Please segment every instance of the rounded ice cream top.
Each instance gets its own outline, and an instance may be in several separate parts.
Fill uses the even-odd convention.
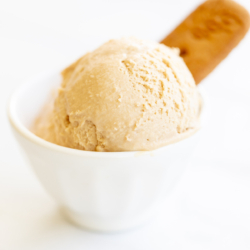
[[[35,133],[44,139],[59,145],[77,149],[93,151],[125,151],[152,150],[179,140],[195,132],[199,126],[199,119],[198,115],[200,103],[199,95],[193,78],[183,60],[178,54],[178,49],[172,49],[162,44],[131,38],[124,38],[117,40],[111,40],[92,52],[85,55],[62,72],[63,80],[52,110],[48,115],[38,118],[35,128]]]

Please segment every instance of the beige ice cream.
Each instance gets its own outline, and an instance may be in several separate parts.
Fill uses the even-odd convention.
[[[172,49],[161,44],[130,38],[124,38],[119,40],[111,40],[92,52],[85,55],[62,72],[63,80],[52,108],[37,119],[34,131],[39,137],[62,146],[89,151],[123,151],[150,150],[158,148],[182,139],[194,133],[199,127],[199,114],[200,98],[193,78],[186,65],[178,54],[178,49]]]

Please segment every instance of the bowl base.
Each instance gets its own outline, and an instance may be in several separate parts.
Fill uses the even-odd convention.
[[[109,233],[121,231],[125,231],[131,229],[141,226],[147,223],[154,218],[153,214],[155,214],[155,209],[152,211],[151,209],[145,213],[139,215],[132,219],[125,218],[121,219],[112,219],[114,220],[98,218],[89,216],[90,215],[83,215],[79,213],[77,213],[65,207],[61,207],[60,211],[65,219],[71,223],[83,229],[91,231]]]

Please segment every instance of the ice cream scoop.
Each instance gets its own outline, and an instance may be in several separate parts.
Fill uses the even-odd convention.
[[[46,116],[42,115],[36,122],[35,133],[42,138],[59,145],[78,149],[94,151],[125,151],[152,150],[180,140],[194,133],[199,127],[199,120],[200,98],[192,76],[179,54],[178,49],[172,49],[162,44],[131,38],[125,38],[109,41],[94,51],[85,55],[62,72],[63,81],[60,87],[51,113]]]

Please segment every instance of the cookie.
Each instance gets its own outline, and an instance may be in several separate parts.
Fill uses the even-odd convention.
[[[180,54],[192,73],[197,84],[209,74],[230,52],[242,39],[248,31],[250,24],[250,16],[247,10],[235,2],[230,0],[208,0],[201,5],[193,12],[174,30],[161,42],[167,46],[180,48]]]

